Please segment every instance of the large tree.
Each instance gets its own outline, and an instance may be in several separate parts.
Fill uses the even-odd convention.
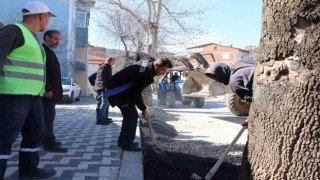
[[[176,1],[164,0],[138,0],[134,1],[130,0],[100,0],[98,5],[96,5],[96,9],[109,11],[106,13],[110,13],[110,11],[122,11],[130,16],[130,21],[121,21],[121,23],[129,23],[131,28],[131,32],[135,31],[134,34],[130,32],[130,38],[137,40],[139,47],[141,43],[145,46],[145,51],[154,56],[158,55],[159,44],[166,44],[168,39],[172,40],[175,35],[182,35],[187,36],[196,32],[201,32],[196,26],[200,23],[199,19],[192,21],[193,23],[188,24],[184,21],[191,17],[195,17],[203,12],[203,10],[190,10],[180,9],[176,7]],[[139,27],[135,29],[132,27]],[[187,38],[183,39],[186,40]]]
[[[260,53],[257,64],[254,88],[254,102],[251,107],[249,119],[248,157],[251,173],[245,179],[316,179],[320,179],[320,4],[319,0],[291,0],[287,1],[279,0],[264,0],[261,43],[259,47]]]

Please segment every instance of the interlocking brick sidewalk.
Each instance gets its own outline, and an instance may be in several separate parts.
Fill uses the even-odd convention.
[[[57,137],[57,140],[62,142],[64,147],[68,148],[68,153],[54,153],[45,151],[41,149],[40,154],[40,168],[55,169],[58,173],[53,177],[48,179],[52,180],[56,179],[63,180],[79,180],[88,179],[93,180],[97,179],[106,180],[113,180],[118,179],[121,163],[119,151],[117,147],[117,140],[121,127],[122,117],[120,111],[116,108],[110,108],[110,116],[113,120],[113,122],[107,126],[95,125],[95,107],[96,103],[93,97],[85,97],[79,102],[75,102],[72,104],[58,104],[56,107],[57,112],[55,122],[55,133]],[[15,180],[18,179],[18,154],[21,137],[14,143],[11,157],[8,163],[5,179]]]

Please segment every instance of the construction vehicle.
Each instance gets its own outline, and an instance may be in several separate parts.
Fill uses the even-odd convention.
[[[162,77],[159,81],[159,87],[157,90],[157,94],[158,104],[161,105],[167,105],[168,108],[172,108],[176,106],[176,101],[180,101],[184,105],[190,105],[193,101],[196,108],[202,108],[204,104],[204,97],[193,96],[189,96],[185,93],[183,91],[184,84],[187,78],[187,72],[188,72],[187,68],[183,67],[174,67]],[[173,82],[172,78],[174,74],[176,74],[181,78]]]
[[[188,71],[188,76],[182,87],[182,92],[183,92],[182,96],[186,98],[201,97],[205,98],[208,97],[215,97],[225,95],[225,98],[227,106],[234,115],[241,116],[247,116],[249,112],[250,105],[241,99],[241,98],[231,91],[230,87],[223,84],[215,81],[206,76],[205,72],[209,65],[208,61],[204,57],[204,56],[212,59],[212,62],[216,62],[212,53],[206,54],[194,53],[188,58],[184,57],[179,60],[187,67]],[[196,67],[191,62],[192,60],[196,60]]]

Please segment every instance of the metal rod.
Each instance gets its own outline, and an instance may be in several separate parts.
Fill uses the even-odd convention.
[[[149,127],[150,134],[152,141],[153,144],[157,144],[156,143],[154,135],[153,130],[151,123],[151,119],[146,119],[147,122]]]
[[[230,151],[231,149],[234,145],[245,130],[248,127],[244,126],[243,126],[231,143],[220,158],[219,159],[216,164],[212,167],[205,177],[205,180],[210,180],[216,172],[226,157]]]

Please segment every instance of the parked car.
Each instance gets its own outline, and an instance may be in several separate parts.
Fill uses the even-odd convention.
[[[71,103],[75,100],[76,101],[80,101],[81,93],[81,89],[79,85],[75,83],[73,79],[72,78],[68,78],[62,77],[61,79],[63,91],[63,102]]]

